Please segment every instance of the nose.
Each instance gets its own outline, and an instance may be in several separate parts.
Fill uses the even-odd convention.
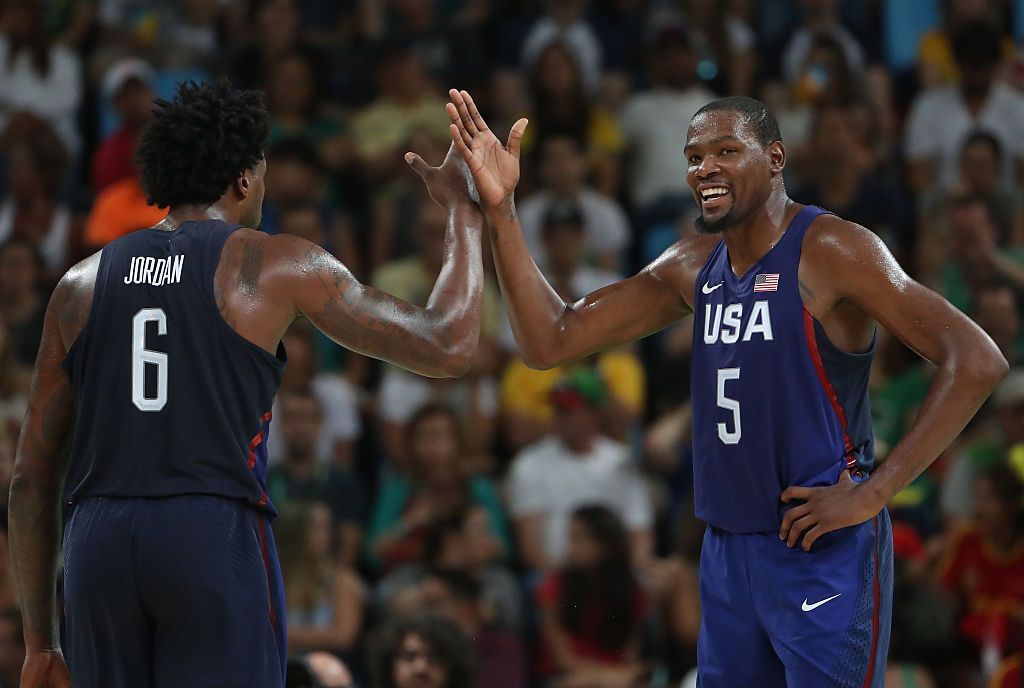
[[[707,156],[702,159],[695,172],[695,175],[699,178],[703,179],[712,176],[720,171],[719,167],[712,156]]]

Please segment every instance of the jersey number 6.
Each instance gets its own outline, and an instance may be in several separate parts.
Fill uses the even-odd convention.
[[[167,331],[166,315],[161,308],[142,309],[133,317],[132,360],[132,402],[142,412],[156,412],[162,410],[167,402],[168,370],[168,354],[161,352],[145,349],[146,325],[150,322],[156,322],[158,335],[166,335]],[[148,398],[145,393],[146,364],[156,365],[156,395]]]

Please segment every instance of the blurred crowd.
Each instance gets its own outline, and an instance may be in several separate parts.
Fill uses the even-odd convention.
[[[517,117],[529,117],[517,204],[528,245],[558,294],[572,300],[633,272],[692,229],[697,210],[686,185],[682,146],[690,116],[717,95],[754,95],[778,116],[788,155],[785,177],[792,198],[825,207],[876,232],[916,279],[941,293],[989,332],[1014,369],[955,444],[889,504],[895,525],[896,590],[887,687],[970,688],[1024,686],[1024,141],[1024,1],[997,0],[0,0],[0,499],[4,500],[49,290],[68,266],[126,232],[159,221],[164,211],[146,205],[131,158],[154,97],[169,97],[178,81],[226,75],[242,87],[263,89],[272,118],[263,231],[298,234],[331,250],[366,283],[423,305],[442,262],[445,213],[431,203],[401,157],[409,149],[437,165],[448,147],[446,89],[468,88],[501,139]],[[696,573],[703,527],[691,514],[689,319],[635,346],[608,351],[565,368],[536,372],[520,361],[490,267],[480,350],[466,378],[432,381],[342,350],[301,320],[284,336],[289,360],[273,413],[269,486],[286,585],[292,686],[396,688],[623,688],[692,685],[700,611]],[[871,385],[878,460],[901,438],[927,393],[934,368],[880,329]],[[0,687],[16,686],[23,650],[5,537],[0,537]]]

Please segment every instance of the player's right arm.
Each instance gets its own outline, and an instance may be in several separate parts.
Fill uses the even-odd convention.
[[[513,193],[519,178],[519,146],[526,122],[520,119],[511,130],[507,147],[502,145],[488,128],[468,93],[452,90],[448,108],[455,144],[473,175],[488,224],[498,277],[514,334],[525,362],[533,368],[551,368],[613,346],[635,340],[664,328],[686,315],[690,310],[683,294],[693,290],[691,258],[708,240],[702,237],[678,243],[637,275],[599,290],[574,303],[566,303],[548,283],[530,255],[516,216]]]
[[[303,315],[334,341],[357,353],[384,360],[428,377],[457,377],[465,374],[476,351],[479,339],[482,295],[484,281],[481,250],[482,214],[469,194],[468,173],[453,149],[440,168],[432,168],[411,153],[407,161],[424,180],[433,199],[449,211],[444,263],[425,307],[414,306],[396,297],[361,283],[344,265],[325,250],[305,240],[285,235],[272,237],[276,259],[268,277],[270,293],[283,295],[292,318]]]

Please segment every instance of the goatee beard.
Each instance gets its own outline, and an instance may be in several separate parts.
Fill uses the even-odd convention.
[[[734,208],[730,208],[728,212],[719,219],[709,223],[704,219],[703,215],[698,216],[694,222],[697,231],[701,234],[711,234],[722,233],[729,229],[737,223],[737,218],[735,217]]]

